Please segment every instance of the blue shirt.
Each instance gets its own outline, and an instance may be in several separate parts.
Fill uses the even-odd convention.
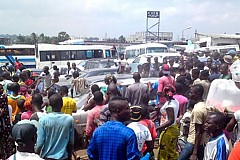
[[[158,90],[158,81],[152,84],[152,88],[155,90]],[[159,95],[157,93],[156,98],[155,106],[156,105],[158,105],[159,101]]]
[[[136,159],[140,159],[140,153],[138,149],[137,140],[136,136],[133,130],[125,126],[123,123],[115,121],[109,121],[104,124],[96,129],[91,140],[89,145],[87,151],[89,158],[89,159],[100,160],[108,160],[112,159],[117,160],[125,160]]]
[[[224,133],[223,133],[218,136],[214,138],[211,138],[207,143],[205,147],[204,155],[204,159],[210,160],[227,160],[227,158],[229,154],[230,149],[228,140],[225,135]]]
[[[41,117],[39,121],[43,128],[43,131],[39,133],[44,140],[41,142],[38,142],[43,144],[38,144],[38,145],[43,146],[41,154],[41,158],[61,159],[65,159],[68,157],[67,148],[68,143],[72,144],[73,146],[74,142],[74,123],[73,118],[71,115],[60,113],[62,112],[52,112]]]

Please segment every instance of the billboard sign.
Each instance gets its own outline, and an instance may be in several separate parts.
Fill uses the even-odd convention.
[[[159,18],[160,16],[160,11],[147,11],[147,18]]]

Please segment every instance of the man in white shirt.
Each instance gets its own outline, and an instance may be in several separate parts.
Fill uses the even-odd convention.
[[[77,71],[78,72],[82,71],[80,69],[76,67],[76,63],[72,63],[72,68],[69,72],[69,76],[70,74],[72,77],[73,73],[73,72]]]
[[[48,66],[44,66],[43,71],[40,75],[43,79],[43,86],[42,90],[45,91],[51,86],[52,78],[52,77],[49,71],[49,67]]]
[[[141,106],[133,106],[131,107],[132,117],[131,119],[132,121],[127,127],[131,128],[134,131],[137,138],[138,148],[141,153],[144,143],[146,143],[147,147],[145,154],[146,153],[148,152],[151,153],[153,149],[153,145],[152,138],[151,134],[148,128],[140,123],[138,122],[141,118]]]
[[[25,124],[15,124],[12,130],[12,134],[13,138],[17,145],[17,150],[16,154],[15,154],[10,157],[9,156],[9,160],[23,160],[27,159],[36,160],[42,160],[42,158],[40,158],[40,156],[34,153],[34,148],[37,138],[37,129],[33,124],[27,123],[23,123]]]

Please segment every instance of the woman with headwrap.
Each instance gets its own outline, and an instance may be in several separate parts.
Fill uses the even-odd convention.
[[[163,95],[167,100],[160,110],[162,116],[161,125],[155,129],[161,131],[161,133],[159,139],[158,159],[159,160],[164,160],[169,159],[174,160],[178,158],[178,154],[176,149],[178,137],[179,135],[179,130],[176,121],[178,115],[179,109],[179,102],[173,98],[173,96],[175,92],[174,88],[171,86],[165,86],[163,90]]]
[[[11,133],[11,119],[8,106],[7,96],[4,94],[3,93],[3,87],[4,86],[0,85],[0,159],[5,159],[9,157],[12,153],[12,150],[11,150],[13,146],[12,145],[9,141],[9,136]]]

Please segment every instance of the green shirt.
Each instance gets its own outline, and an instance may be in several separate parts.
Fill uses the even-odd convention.
[[[229,80],[230,78],[230,76],[228,74],[224,76],[223,75],[222,73],[219,78],[220,79],[225,79]]]

